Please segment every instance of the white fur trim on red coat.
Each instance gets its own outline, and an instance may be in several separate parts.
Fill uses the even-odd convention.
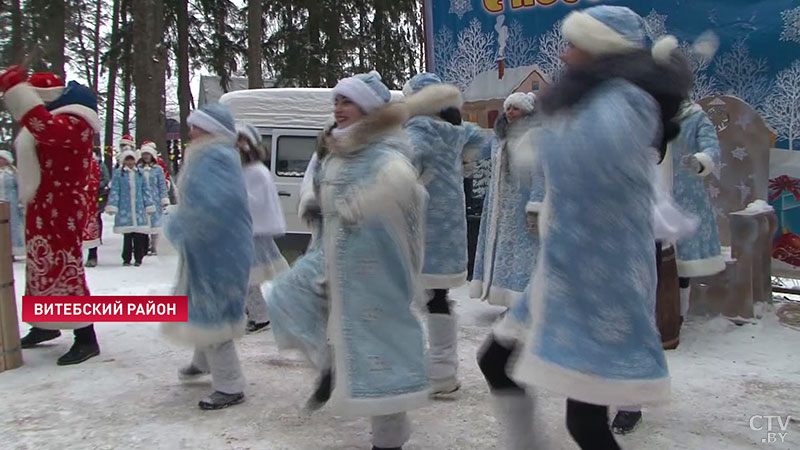
[[[20,83],[6,91],[4,95],[4,101],[7,108],[16,121],[21,121],[26,114],[36,107],[45,104],[31,85],[27,83]]]
[[[34,198],[39,185],[41,181],[41,174],[40,167],[36,151],[36,143],[34,138],[27,128],[22,127],[14,143],[17,155],[17,163],[19,200],[24,206]]]
[[[562,27],[562,34],[568,42],[580,49],[585,51],[594,56],[600,56],[626,53],[641,47],[630,41],[599,20],[583,12],[572,12],[564,21]]]

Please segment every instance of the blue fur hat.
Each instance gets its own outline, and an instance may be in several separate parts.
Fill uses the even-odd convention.
[[[204,106],[194,111],[186,121],[190,126],[194,126],[203,130],[213,135],[227,137],[235,140],[237,135],[235,121],[227,107],[217,103],[213,103]]]
[[[82,105],[96,112],[97,112],[97,102],[96,98],[88,88],[74,81],[70,81],[60,96],[55,100],[47,105],[46,108],[49,111],[53,111],[59,108],[69,105]]]
[[[635,50],[647,48],[648,42],[645,23],[643,18],[627,7],[602,5],[571,13],[564,21],[562,28],[562,33],[566,40],[576,47],[594,56],[602,56],[627,53]]]
[[[342,95],[357,105],[367,114],[390,102],[392,97],[390,91],[382,82],[380,74],[375,70],[365,74],[360,74],[340,80],[333,90],[333,96]]]
[[[424,72],[416,75],[407,82],[403,88],[403,94],[407,96],[411,95],[430,85],[439,84],[444,83],[439,76],[433,73]]]

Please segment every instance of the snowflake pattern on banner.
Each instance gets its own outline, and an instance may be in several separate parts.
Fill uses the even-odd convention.
[[[654,9],[644,18],[645,21],[646,31],[649,38],[654,41],[658,38],[667,34],[666,24],[667,16],[668,15],[660,14]]]
[[[468,12],[472,11],[472,7],[471,0],[450,0],[450,4],[449,13],[458,15],[459,20],[463,19],[463,16]]]
[[[723,169],[727,166],[727,164],[721,161],[717,164],[713,166],[715,167],[711,170],[712,173],[716,179],[721,181],[721,173]]]
[[[735,186],[739,190],[740,194],[741,202],[744,203],[751,192],[751,187],[743,180],[739,182],[739,184]]]
[[[741,147],[736,147],[731,153],[733,157],[740,161],[743,161],[748,155],[747,151],[745,148]]]
[[[742,113],[736,121],[736,125],[740,127],[741,129],[746,131],[753,122],[755,118],[752,114],[750,114]]]
[[[790,41],[800,43],[800,6],[792,9],[784,11],[780,14],[784,25],[780,39],[783,41]]]
[[[717,186],[713,185],[709,185],[711,186],[708,186],[708,190],[710,197],[714,199],[718,198],[719,194],[720,194],[720,190]]]

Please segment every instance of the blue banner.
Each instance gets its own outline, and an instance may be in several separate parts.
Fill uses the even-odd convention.
[[[693,96],[695,100],[714,94],[727,94],[741,98],[757,110],[775,132],[779,149],[800,149],[800,13],[800,0],[425,0],[425,9],[428,63],[430,69],[462,89],[467,102],[507,95],[520,88],[521,81],[532,79],[529,74],[536,73],[530,88],[535,91],[541,83],[554,83],[563,67],[559,57],[566,44],[559,32],[560,22],[569,12],[599,4],[627,5],[645,18],[651,40],[668,33],[676,36],[686,50],[704,31],[713,30],[720,39],[720,46],[713,58],[691,55],[695,81]]]

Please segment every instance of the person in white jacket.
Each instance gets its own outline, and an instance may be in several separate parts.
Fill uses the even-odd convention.
[[[265,330],[269,323],[265,300],[261,292],[260,285],[264,282],[272,279],[278,274],[288,269],[288,264],[282,255],[274,239],[285,234],[285,222],[278,195],[269,170],[263,162],[266,158],[266,153],[256,128],[248,124],[237,125],[238,138],[237,143],[243,166],[243,172],[248,195],[248,202],[253,225],[254,259],[250,274],[249,286],[246,307],[248,322],[247,330],[251,333]]]

